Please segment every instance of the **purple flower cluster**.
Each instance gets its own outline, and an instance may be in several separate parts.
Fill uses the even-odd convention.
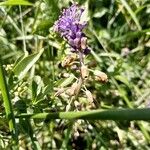
[[[76,4],[74,4],[68,8],[63,10],[61,16],[60,16],[58,21],[55,22],[54,28],[56,32],[60,33],[62,37],[63,37],[67,40],[69,44],[73,49],[74,52],[80,51],[86,54],[90,51],[89,50],[87,46],[87,38],[83,32],[83,30],[86,26],[87,22],[82,22],[81,24],[81,16],[84,10],[84,9],[80,7]]]

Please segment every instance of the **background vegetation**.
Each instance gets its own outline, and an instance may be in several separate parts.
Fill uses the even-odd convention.
[[[22,113],[44,113],[66,111],[66,107],[69,107],[70,97],[62,90],[70,88],[75,81],[79,74],[74,65],[67,67],[63,67],[62,64],[70,50],[66,42],[55,33],[52,29],[54,23],[58,18],[62,9],[69,6],[72,0],[40,0],[36,1],[32,0],[30,2],[15,0],[11,0],[0,3],[0,53],[3,64],[0,76],[1,85],[0,104],[0,149],[11,149],[13,144],[18,140],[15,136],[19,134],[19,149],[82,149],[90,149],[94,150],[101,149],[150,149],[150,126],[149,122],[139,121],[110,121],[88,120],[62,120],[58,119],[54,120],[44,119],[31,119],[21,117],[15,120],[13,116],[19,115]],[[92,71],[97,70],[105,72],[108,77],[108,82],[104,83],[95,80],[94,75],[91,71],[85,87],[92,93],[93,101],[85,94],[85,90],[81,91],[77,100],[73,102],[73,111],[100,109],[109,110],[107,109],[132,108],[144,108],[150,107],[150,34],[150,0],[76,0],[80,5],[85,7],[85,13],[83,18],[88,20],[88,25],[85,31],[88,38],[88,44],[91,49],[91,53],[85,57],[85,63]],[[7,122],[10,113],[13,120]],[[5,102],[3,104],[2,96],[2,92],[4,95]],[[11,131],[14,138],[11,137]]]

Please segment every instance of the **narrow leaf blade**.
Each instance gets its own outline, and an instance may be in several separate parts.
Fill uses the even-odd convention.
[[[19,77],[17,78],[21,80],[27,73],[31,67],[35,64],[42,54],[44,50],[43,48],[41,51],[35,54],[30,55],[24,58],[20,61],[18,62],[16,66],[15,66],[13,70],[14,74],[18,76]]]
[[[33,4],[32,3],[25,0],[8,0],[4,2],[2,2],[1,1],[0,6],[3,5],[7,6],[7,5],[11,6],[9,5],[25,5],[32,6]]]

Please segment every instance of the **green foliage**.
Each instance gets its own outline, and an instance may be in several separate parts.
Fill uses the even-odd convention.
[[[16,5],[27,5],[32,6],[33,4],[27,1],[23,0],[8,0],[4,2],[1,2],[0,5],[7,5],[5,6],[9,5],[7,6]]]
[[[26,57],[26,56],[22,59],[15,65],[13,70],[14,74],[18,77],[19,80],[23,78],[27,73],[32,66],[33,68],[33,66],[40,57],[44,50],[45,49],[41,49],[40,52],[36,53],[37,54],[33,54],[31,55]]]
[[[5,110],[6,114],[6,118],[8,122],[9,126],[10,133],[12,134],[12,143],[14,147],[18,142],[18,135],[16,126],[14,114],[12,106],[10,97],[8,89],[8,86],[5,78],[5,74],[3,69],[1,59],[0,62],[0,87],[4,103]],[[1,125],[3,122],[2,120]]]
[[[0,1],[0,55],[3,62],[0,68],[0,149],[11,149],[14,141],[18,142],[18,146],[24,149],[90,149],[94,150],[99,149],[150,149],[150,136],[149,121],[133,121],[136,120],[149,120],[150,94],[150,55],[149,51],[150,47],[150,0],[144,0],[140,1],[136,0],[129,1],[121,0],[114,1],[104,0],[75,0],[86,9],[82,20],[88,20],[88,25],[84,32],[87,36],[88,40],[88,44],[91,50],[90,54],[84,57],[84,62],[88,69],[89,74],[82,84],[79,80],[81,76],[79,58],[74,56],[70,51],[68,44],[54,32],[53,27],[54,23],[59,17],[60,13],[63,8],[68,7],[73,0],[40,0],[36,1],[14,0]],[[103,76],[96,78],[95,71],[99,71]],[[106,74],[108,77],[108,82],[106,82]],[[12,137],[10,131],[14,131]],[[12,114],[10,118],[8,114]]]

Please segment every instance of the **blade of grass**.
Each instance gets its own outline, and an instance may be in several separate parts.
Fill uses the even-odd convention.
[[[17,147],[18,141],[18,135],[16,127],[15,119],[13,110],[9,94],[8,87],[6,82],[5,75],[2,65],[2,62],[0,58],[0,88],[1,90],[4,103],[5,111],[6,113],[6,117],[8,121],[9,127],[10,132],[11,132],[14,145],[16,145]]]
[[[28,52],[26,48],[26,44],[25,33],[23,19],[21,6],[19,6],[20,16],[20,20],[22,33],[23,39],[23,49],[26,57],[28,54]]]
[[[107,53],[109,58],[112,63],[113,65],[114,63],[114,62],[112,58],[108,53],[109,53],[105,45],[102,41],[100,37],[99,37],[95,31],[95,30],[90,29],[91,33],[96,37],[98,41],[101,45],[102,46],[104,51]]]
[[[9,6],[12,5],[10,6],[15,5],[23,5],[32,6],[33,4],[32,3],[25,0],[8,0],[4,2],[1,2],[0,5],[4,5],[8,6],[7,5]]]
[[[146,34],[150,31],[150,29],[146,29],[144,30],[132,32],[128,32],[128,33],[118,37],[112,39],[111,38],[110,43],[114,42],[113,43],[120,41],[121,42],[127,40],[131,40],[140,36],[142,36]]]
[[[135,23],[139,31],[142,30],[141,26],[135,14],[131,8],[125,0],[120,0],[121,2],[127,10],[131,16]]]
[[[11,18],[12,17],[8,15],[4,8],[0,8],[4,15],[5,15],[6,19],[5,20],[9,21],[10,25],[11,23],[12,25],[18,33],[20,35],[22,35],[22,32],[21,31],[14,20]],[[4,24],[4,23],[3,22],[3,24]]]
[[[62,112],[50,113],[46,113],[28,114],[22,114],[15,117],[17,118],[22,118],[39,119],[76,119],[99,120],[130,120],[128,121],[137,120],[142,120],[149,121],[150,119],[150,110],[149,108],[145,108],[143,109],[121,109],[115,110],[117,109],[112,109],[105,111],[100,109],[100,110],[87,111],[73,112]]]

